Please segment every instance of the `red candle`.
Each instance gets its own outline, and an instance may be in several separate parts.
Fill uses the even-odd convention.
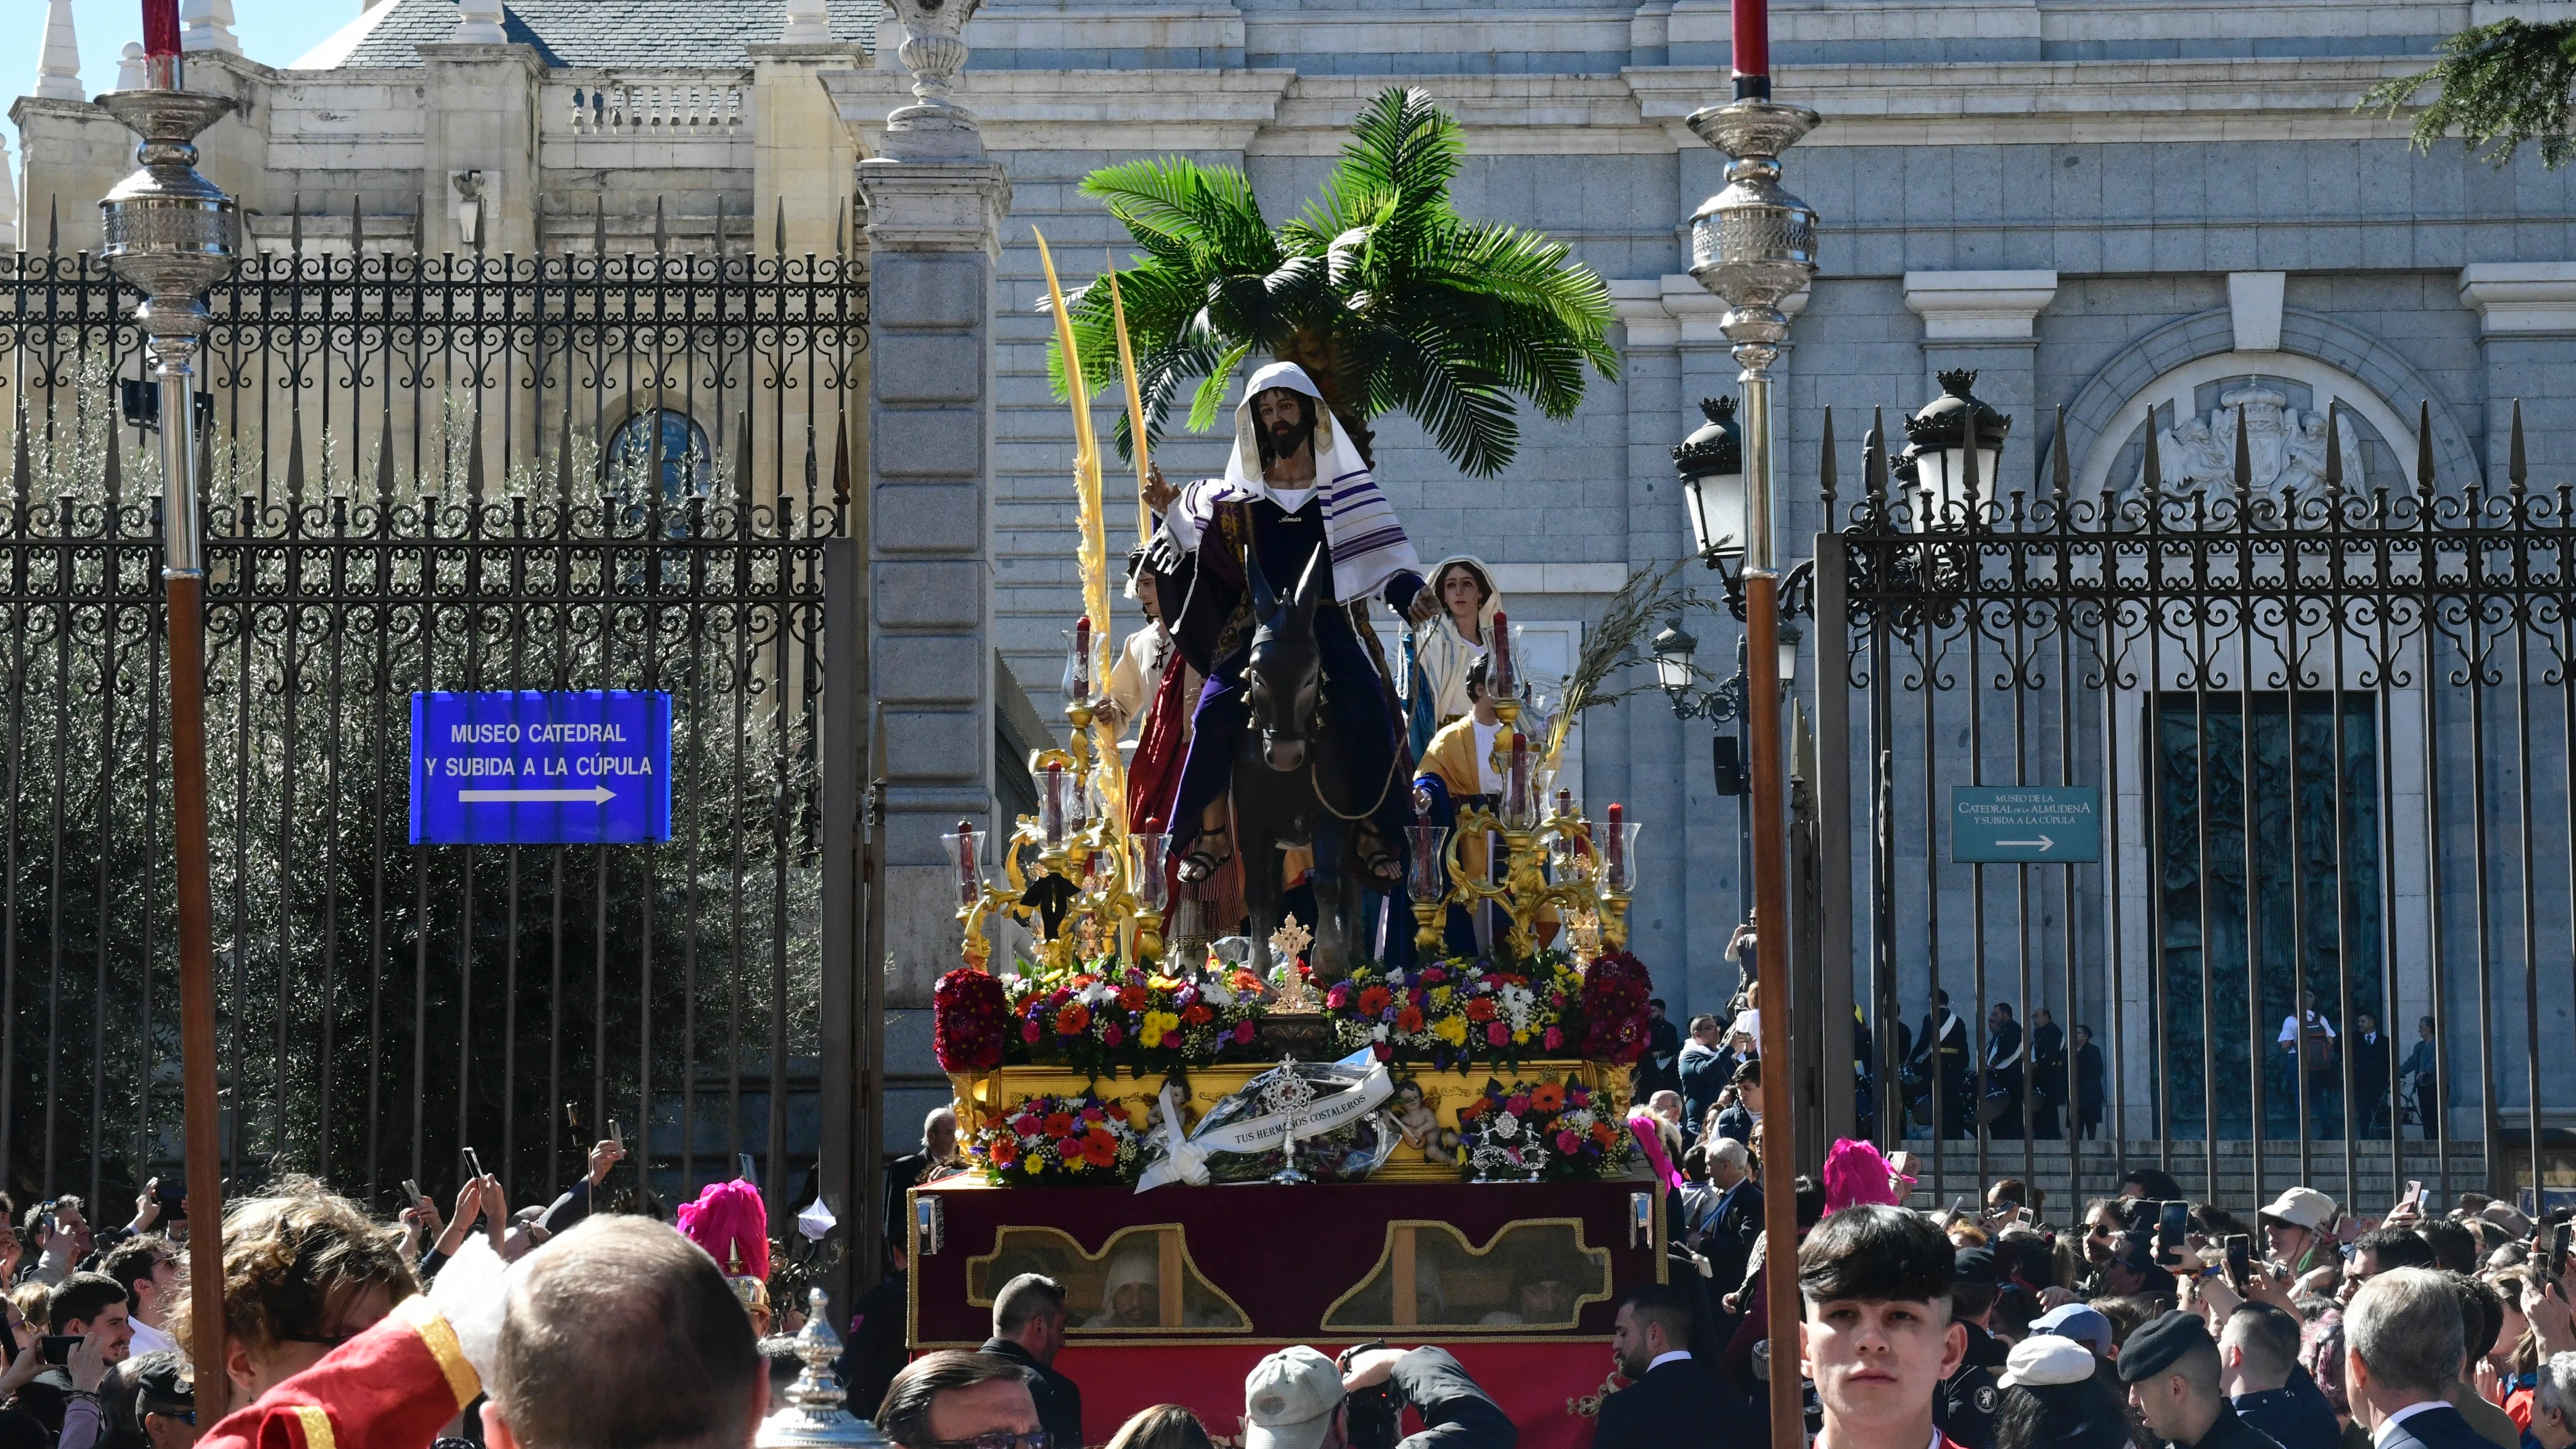
[[[1517,680],[1514,673],[1508,619],[1503,611],[1497,610],[1492,617],[1492,636],[1487,686],[1492,696],[1498,699],[1509,700],[1517,697]]]
[[[1064,769],[1060,763],[1050,762],[1046,767],[1046,777],[1043,783],[1041,803],[1041,822],[1046,844],[1053,845],[1061,843],[1065,833],[1066,803]]]
[[[1733,73],[1740,77],[1769,77],[1766,0],[1732,0]]]
[[[1608,824],[1605,845],[1605,861],[1607,869],[1616,880],[1624,867],[1624,813],[1622,805],[1614,802],[1608,808]]]
[[[177,0],[143,0],[143,42],[148,57],[175,56],[180,52],[180,31]]]
[[[1074,668],[1075,690],[1078,697],[1088,697],[1091,666],[1091,622],[1087,615],[1078,619],[1074,639],[1076,659]]]
[[[1514,811],[1526,811],[1529,799],[1530,773],[1530,759],[1526,737],[1516,729],[1511,736],[1509,759],[1509,801]]]
[[[974,845],[972,823],[961,819],[957,824],[956,834],[959,840],[958,863],[958,884],[962,903],[969,903],[980,894],[981,883]]]

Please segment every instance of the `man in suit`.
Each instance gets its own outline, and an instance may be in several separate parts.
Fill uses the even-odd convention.
[[[1679,1050],[1678,1073],[1684,1105],[1684,1126],[1686,1139],[1696,1142],[1727,1083],[1732,1067],[1723,1049],[1722,1025],[1715,1015],[1701,1014],[1691,1020],[1689,1037]]]
[[[2081,1136],[2089,1140],[2095,1138],[2104,1119],[2106,1088],[2105,1064],[2101,1049],[2094,1041],[2091,1027],[2079,1023],[2074,1029],[2074,1077],[2070,1086],[2075,1122]]]
[[[1593,1440],[1594,1449],[1685,1449],[1689,1446],[1735,1446],[1758,1449],[1758,1442],[1745,1431],[1742,1399],[1713,1369],[1697,1361],[1690,1351],[1695,1316],[1690,1299],[1674,1286],[1657,1284],[1634,1290],[1620,1306],[1614,1320],[1612,1347],[1617,1369],[1630,1385],[1603,1400]]]
[[[1762,1230],[1762,1189],[1752,1174],[1748,1151],[1741,1141],[1712,1134],[1701,1145],[1709,1181],[1685,1190],[1686,1211],[1691,1215],[1685,1226],[1685,1243],[1710,1265],[1706,1288],[1711,1295],[1733,1294],[1744,1282],[1751,1245]]]
[[[1679,1029],[1666,1015],[1666,1004],[1659,998],[1649,1002],[1649,1050],[1638,1066],[1636,1100],[1649,1100],[1655,1091],[1670,1090],[1679,1092],[1682,1086],[1678,1058],[1683,1046]]]
[[[1987,1022],[1989,1033],[1985,1053],[1985,1093],[2003,1098],[2002,1110],[1993,1118],[1989,1132],[1996,1140],[2020,1140],[2023,1135],[2023,1094],[2025,1073],[2023,1063],[2023,1032],[2009,1003],[1997,1002],[1991,1007]]]
[[[2048,1007],[2035,1006],[2032,1012],[2029,1042],[2031,1133],[2038,1140],[2058,1140],[2062,1137],[2059,1112],[2067,1097],[2068,1066],[2063,1028],[2056,1024]]]
[[[1008,1359],[1029,1371],[1030,1387],[1043,1426],[1059,1445],[1077,1446],[1083,1443],[1081,1395],[1077,1383],[1051,1367],[1066,1339],[1067,1320],[1066,1291],[1057,1281],[1039,1274],[1025,1272],[1007,1282],[993,1300],[993,1334],[980,1351]]]
[[[883,1236],[890,1253],[909,1244],[909,1189],[949,1174],[958,1159],[958,1124],[953,1109],[944,1105],[929,1112],[924,1118],[920,1151],[888,1159],[884,1164],[881,1203]]]
[[[2392,1125],[2391,1098],[2394,1059],[2393,1042],[2380,1028],[2373,1012],[2355,1011],[2350,1042],[2354,1130],[2357,1137],[2366,1140],[2387,1140]]]
[[[2222,1391],[2220,1352],[2201,1316],[2172,1310],[2133,1331],[2116,1361],[2118,1378],[2128,1386],[2130,1403],[2146,1430],[2176,1449],[2279,1449],[2277,1442],[2243,1421]]]
[[[1750,1145],[1754,1128],[1761,1116],[1763,1105],[1761,1061],[1756,1058],[1743,1062],[1735,1071],[1732,1083],[1738,1100],[1719,1112],[1716,1135]]]
[[[2466,1352],[2457,1293],[2438,1271],[2421,1268],[2398,1268],[2377,1275],[2355,1294],[2344,1315],[2346,1392],[2355,1421],[2372,1435],[2374,1449],[2488,1449],[2486,1442],[2445,1398]]]

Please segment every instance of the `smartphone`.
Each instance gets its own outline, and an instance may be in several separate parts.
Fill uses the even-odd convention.
[[[468,1145],[462,1149],[463,1157],[470,1176],[478,1180],[486,1175],[475,1150]]]
[[[609,1139],[617,1144],[620,1148],[624,1147],[622,1128],[618,1119],[611,1118],[609,1122]]]
[[[2242,1296],[2251,1272],[2250,1236],[2242,1234],[2230,1234],[2225,1239],[2225,1264],[2228,1281]]]
[[[82,1335],[52,1335],[41,1336],[40,1351],[45,1363],[56,1366],[67,1366],[69,1353],[84,1341]]]
[[[416,1180],[404,1179],[401,1185],[406,1196],[404,1206],[406,1210],[415,1209],[424,1196]]]
[[[2571,1238],[2571,1229],[2576,1229],[2576,1224],[2562,1221],[2553,1228],[2546,1269],[2553,1279],[2563,1280],[2568,1275]]]
[[[161,1209],[160,1216],[165,1220],[184,1220],[186,1216],[186,1185],[182,1182],[166,1178],[160,1180],[155,1190],[157,1201]]]
[[[2128,1200],[2124,1209],[2127,1229],[2133,1232],[2149,1232],[2157,1225],[2157,1205],[2154,1201],[2139,1198]]]
[[[2187,1201],[2166,1201],[2161,1204],[2156,1232],[2160,1240],[2169,1244],[2181,1244],[2188,1234],[2190,1205]]]
[[[739,1175],[742,1180],[755,1182],[759,1181],[752,1156],[749,1152],[738,1153]]]
[[[2409,1180],[2405,1197],[2402,1203],[2420,1208],[2425,1199],[2424,1186],[2420,1180]]]

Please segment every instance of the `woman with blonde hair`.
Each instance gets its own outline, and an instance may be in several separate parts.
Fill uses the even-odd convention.
[[[1191,1410],[1178,1404],[1162,1404],[1141,1411],[1129,1419],[1109,1442],[1108,1449],[1213,1449],[1212,1439],[1201,1422]]]

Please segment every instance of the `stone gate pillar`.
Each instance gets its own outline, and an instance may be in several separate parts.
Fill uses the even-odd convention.
[[[994,416],[993,354],[999,231],[1011,197],[1001,166],[985,157],[974,116],[947,97],[967,50],[955,36],[973,6],[951,2],[926,11],[919,0],[897,0],[891,9],[906,29],[899,56],[913,76],[914,103],[893,110],[858,171],[870,253],[870,377],[866,537],[870,695],[884,713],[888,798],[881,908],[889,957],[887,1066],[902,1085],[920,1082],[930,1067],[928,1009],[935,976],[958,961],[954,890],[939,837],[964,819],[1002,833],[1012,822],[993,819],[994,731],[990,490]],[[947,1098],[925,1084],[887,1094],[887,1152],[910,1150],[922,1107]]]

